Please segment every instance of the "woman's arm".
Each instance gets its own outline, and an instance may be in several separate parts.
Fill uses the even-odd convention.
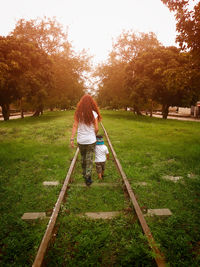
[[[97,134],[99,129],[98,122],[98,118],[96,118],[94,123],[95,133],[96,134]]]
[[[70,141],[71,147],[74,147],[74,137],[76,133],[78,125],[78,121],[76,120],[74,120],[74,124],[73,125],[71,137]]]

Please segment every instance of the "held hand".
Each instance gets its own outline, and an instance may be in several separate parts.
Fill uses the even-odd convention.
[[[72,139],[71,138],[70,143],[71,147],[74,148],[74,140]]]

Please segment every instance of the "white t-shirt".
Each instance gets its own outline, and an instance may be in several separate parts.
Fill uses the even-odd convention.
[[[77,143],[82,144],[92,144],[96,142],[96,137],[94,125],[93,122],[91,125],[87,125],[79,122],[78,124],[77,137]],[[95,119],[98,117],[98,114],[94,111],[92,111]]]
[[[106,160],[106,154],[110,154],[109,153],[107,146],[103,144],[104,145],[96,145],[95,150],[95,162],[105,162]]]

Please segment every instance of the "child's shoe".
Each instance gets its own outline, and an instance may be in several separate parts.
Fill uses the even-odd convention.
[[[93,181],[92,181],[91,177],[87,178],[85,180],[86,185],[89,186],[91,185]]]

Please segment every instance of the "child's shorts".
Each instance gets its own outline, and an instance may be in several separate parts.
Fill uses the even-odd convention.
[[[105,163],[107,162],[96,162],[96,169],[97,173],[103,173],[101,172],[105,170]]]

